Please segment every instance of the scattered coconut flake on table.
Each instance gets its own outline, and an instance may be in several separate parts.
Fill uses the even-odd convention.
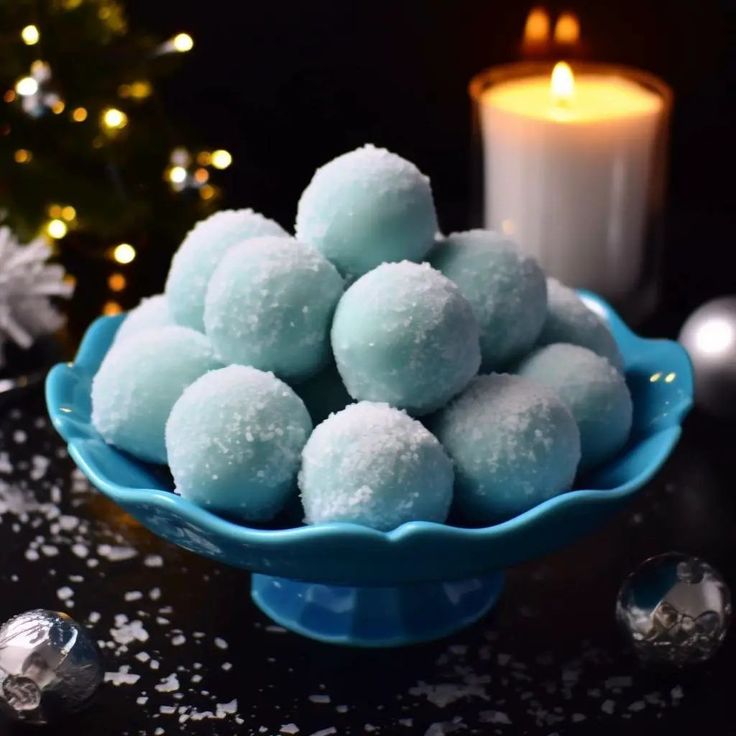
[[[114,686],[127,685],[134,685],[140,680],[140,675],[130,673],[126,671],[119,671],[115,672],[104,672],[104,681],[112,683]]]
[[[401,733],[512,735],[522,730],[541,734],[566,733],[569,725],[583,723],[633,724],[667,716],[691,697],[690,689],[669,681],[659,688],[635,670],[627,672],[618,651],[579,641],[567,658],[548,652],[530,654],[519,642],[519,628],[541,620],[538,600],[525,599],[525,586],[518,586],[515,611],[526,611],[526,624],[502,619],[504,602],[484,626],[447,642],[423,648],[414,670],[401,665],[374,684],[380,703],[366,701],[364,692],[349,689],[343,668],[332,669],[337,652],[325,664],[303,653],[312,650],[282,628],[255,614],[242,626],[238,618],[220,628],[221,622],[202,617],[193,622],[179,606],[196,606],[214,592],[218,605],[241,605],[252,611],[244,596],[225,598],[230,581],[242,581],[242,574],[192,556],[155,538],[90,487],[46,422],[36,429],[34,419],[11,411],[0,417],[0,531],[7,542],[7,561],[0,573],[0,582],[5,587],[33,583],[40,599],[76,602],[75,609],[103,650],[109,703],[132,703],[148,727],[146,735],[183,732],[206,735],[284,734]],[[240,712],[233,696],[241,694],[255,671],[259,685]],[[527,574],[529,592],[550,573],[542,560]],[[28,439],[19,446],[6,443],[19,421]],[[330,713],[334,725],[317,720]],[[290,683],[312,683],[303,689]],[[246,657],[242,643],[249,642]]]

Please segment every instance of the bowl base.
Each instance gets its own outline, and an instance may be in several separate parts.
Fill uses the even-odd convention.
[[[329,585],[296,581],[253,573],[251,594],[254,602],[265,614],[288,630],[322,642],[363,647],[394,647],[442,638],[475,622],[495,605],[503,587],[504,576],[502,572],[495,572],[486,576],[456,581],[409,584],[391,587],[357,587]]]

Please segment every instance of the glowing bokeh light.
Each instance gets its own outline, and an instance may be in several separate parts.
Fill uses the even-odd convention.
[[[113,259],[117,262],[123,264],[129,264],[136,258],[136,251],[134,247],[127,243],[119,243],[113,250]]]
[[[21,37],[25,44],[29,45],[29,46],[37,44],[40,38],[40,33],[36,25],[31,24],[24,27],[21,31]]]

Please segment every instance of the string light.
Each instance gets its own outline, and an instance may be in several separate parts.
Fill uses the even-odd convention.
[[[114,247],[112,254],[115,261],[121,264],[129,264],[136,258],[136,251],[134,247],[127,243],[121,243]]]
[[[214,167],[221,170],[228,168],[232,162],[232,156],[228,151],[221,149],[212,152],[211,157],[211,162]]]
[[[65,220],[69,222],[76,220],[76,210],[73,206],[67,205],[62,208],[61,213],[61,217]]]
[[[15,89],[18,94],[22,96],[30,96],[34,95],[38,92],[39,86],[37,80],[32,77],[27,76],[20,79],[15,85]]]
[[[41,116],[47,112],[52,111],[58,114],[64,110],[64,104],[59,95],[52,87],[52,74],[50,64],[37,58],[30,66],[30,74],[18,80],[15,86],[15,90],[21,97],[21,104],[24,112],[35,118]]]
[[[30,24],[24,27],[21,31],[21,37],[25,44],[31,46],[37,44],[40,38],[40,33],[38,29],[35,25]]]
[[[170,181],[175,184],[183,184],[187,177],[187,173],[186,169],[182,166],[174,166],[170,168],[168,175]]]
[[[16,93],[14,89],[9,89],[4,93],[3,98],[6,103],[12,103],[16,98]]]
[[[137,100],[141,100],[150,96],[152,92],[152,86],[149,81],[142,80],[140,81],[136,81],[129,84],[121,84],[118,88],[118,95],[122,98],[131,98]]]
[[[194,43],[192,37],[187,33],[178,33],[172,40],[173,47],[177,52],[184,53],[190,51],[193,47]]]
[[[197,190],[202,200],[209,200],[215,197],[219,190],[209,183],[211,175],[210,167],[221,169],[227,168],[232,162],[232,155],[222,148],[212,152],[205,150],[199,151],[196,155],[183,147],[176,147],[170,154],[169,165],[164,172],[164,179],[169,182],[173,191],[180,192],[187,190]]]
[[[62,206],[57,204],[49,205],[48,211],[49,217],[59,219],[62,215]]]
[[[122,308],[120,304],[115,301],[111,300],[104,303],[102,310],[102,314],[106,316],[114,316],[119,314],[122,312]]]
[[[75,122],[82,122],[86,120],[88,116],[88,113],[85,107],[75,107],[71,114],[72,120]]]
[[[102,114],[101,118],[103,126],[109,130],[119,130],[125,127],[128,123],[128,118],[126,114],[117,108],[111,107],[105,109]]]
[[[216,188],[208,184],[206,184],[200,188],[199,193],[201,198],[205,201],[211,199],[215,196],[217,192]]]
[[[122,273],[116,272],[111,274],[108,278],[108,286],[111,291],[115,292],[119,292],[123,291],[126,287],[127,281],[125,277]]]
[[[54,239],[61,239],[67,234],[68,230],[66,223],[59,219],[51,219],[46,226],[46,231],[49,236]]]
[[[14,155],[14,159],[16,163],[23,164],[27,163],[31,161],[33,156],[31,151],[22,148],[15,151]]]

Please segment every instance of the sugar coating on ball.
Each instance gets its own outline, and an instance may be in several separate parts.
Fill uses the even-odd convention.
[[[172,325],[173,323],[171,319],[165,295],[161,294],[142,299],[140,303],[128,313],[115,335],[114,342],[118,343],[147,330]]]
[[[416,264],[406,261],[396,264],[383,264],[359,279],[349,287],[338,304],[332,328],[332,346],[338,369],[350,395],[357,400],[385,402],[416,415],[426,414],[442,406],[463,388],[477,372],[480,363],[479,330],[472,308],[455,284],[427,264]]]
[[[544,273],[534,258],[522,252],[514,242],[493,231],[477,229],[450,235],[438,243],[430,259],[431,264],[456,284],[473,308],[480,327],[480,341],[483,371],[493,371],[502,369],[528,352],[534,344],[544,323],[547,306],[546,286]]]
[[[204,332],[203,316],[206,291],[210,279],[222,257],[233,245],[250,238],[269,235],[282,236],[288,235],[279,224],[250,209],[220,211],[197,223],[188,234],[173,257],[165,289],[173,322]]]
[[[519,365],[518,374],[550,387],[569,407],[579,427],[582,451],[581,468],[590,469],[613,457],[626,443],[631,429],[633,408],[629,390],[622,374],[612,366],[608,360],[581,346],[566,344],[554,344],[537,349]]]
[[[296,495],[296,477],[299,467],[301,451],[312,429],[310,417],[302,401],[291,388],[273,375],[251,367],[232,365],[208,373],[190,385],[174,405],[166,426],[166,442],[170,466],[177,490],[182,496],[217,513],[249,521],[269,520],[282,509],[290,495]]]
[[[299,200],[295,231],[298,239],[314,245],[345,275],[351,277],[360,276],[384,262],[397,262],[402,260],[421,261],[432,246],[437,227],[437,221],[429,180],[414,164],[387,150],[367,145],[336,158],[319,168]]]
[[[605,321],[588,307],[575,291],[563,285],[555,279],[547,278],[548,305],[546,318],[538,340],[540,346],[556,343],[568,343],[585,347],[606,358],[619,370],[623,370],[623,359],[616,343]]]
[[[301,380],[313,374],[326,365],[330,357],[329,330],[335,307],[343,291],[343,280],[335,268],[316,249],[290,238],[266,236],[249,240],[235,246],[225,254],[210,280],[205,303],[205,331],[219,357],[226,363],[237,363],[276,373],[279,377],[291,380]]]
[[[338,521],[355,523],[386,531],[412,520],[445,521],[452,498],[453,478],[452,463],[435,437],[420,423],[399,410],[380,403],[360,402],[332,415],[315,429],[304,448],[299,476],[299,486],[307,524]]]
[[[141,332],[114,345],[106,355],[92,383],[92,423],[105,441],[145,461],[164,464],[167,460],[165,441],[165,424],[172,407],[185,388],[206,372],[220,366],[205,335],[181,326],[167,326]]]
[[[327,418],[330,414],[338,412],[354,401],[348,392],[334,363],[332,362],[318,373],[308,379],[293,386],[294,390],[304,402],[315,426]]]
[[[455,492],[458,505],[468,519],[480,523],[493,522],[515,516],[547,499],[571,488],[581,455],[579,432],[571,412],[551,390],[520,377],[506,374],[491,374],[476,377],[462,394],[432,419],[431,427],[455,463]]]

